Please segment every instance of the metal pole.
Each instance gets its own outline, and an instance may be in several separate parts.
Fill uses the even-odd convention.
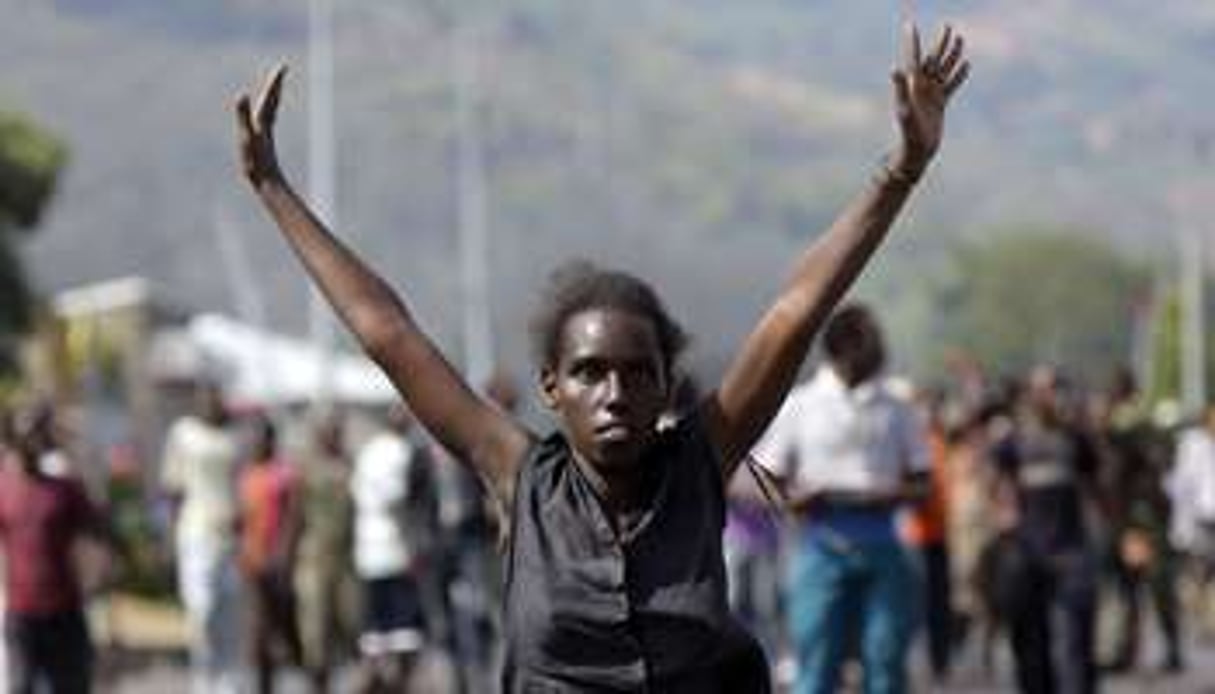
[[[479,87],[477,82],[478,56],[475,31],[464,22],[457,20],[452,31],[452,75],[455,97],[455,122],[457,134],[457,212],[463,308],[462,330],[466,378],[473,387],[480,387],[488,381],[494,371],[494,348],[489,291],[489,224],[487,208],[487,176],[480,120],[477,113]]]
[[[309,0],[309,135],[309,198],[317,217],[333,231],[337,227],[335,164],[333,18],[331,0]],[[334,318],[324,298],[315,284],[309,283],[309,330],[311,342],[320,351],[315,397],[318,402],[327,403],[333,395],[333,344],[335,335]]]

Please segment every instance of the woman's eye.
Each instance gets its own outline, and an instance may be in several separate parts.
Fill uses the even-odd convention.
[[[605,372],[601,365],[593,363],[586,363],[575,366],[572,373],[575,378],[585,382],[592,382],[601,378]]]

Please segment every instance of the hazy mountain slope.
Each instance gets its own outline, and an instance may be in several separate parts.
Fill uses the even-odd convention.
[[[790,254],[826,223],[892,141],[886,76],[894,53],[896,2],[665,0],[575,3],[559,0],[461,3],[464,19],[476,16],[493,231],[494,307],[504,327],[521,321],[546,268],[568,255],[590,254],[653,277],[700,338],[701,360],[712,362],[736,340],[777,284]],[[286,162],[303,189],[306,185],[306,2],[239,0],[0,0],[0,100],[28,110],[73,142],[73,162],[57,205],[29,252],[38,281],[48,289],[130,273],[148,274],[175,299],[202,307],[236,305],[217,250],[216,218],[228,219],[249,254],[275,326],[300,331],[305,316],[301,274],[233,172],[229,104],[232,93],[281,57],[294,65],[280,126]],[[1134,250],[1168,251],[1166,191],[1211,166],[1195,153],[1194,138],[1208,132],[1215,6],[1174,0],[1145,6],[1130,0],[939,1],[917,5],[929,22],[947,14],[967,31],[977,70],[954,114],[942,160],[871,278],[868,290],[883,297],[906,347],[922,348],[923,277],[950,242],[1007,222],[1069,223],[1106,231]],[[412,297],[421,315],[446,343],[455,344],[458,290],[455,260],[451,52],[449,3],[346,0],[338,4],[339,227]],[[513,365],[524,355],[522,330],[506,330],[501,348]]]

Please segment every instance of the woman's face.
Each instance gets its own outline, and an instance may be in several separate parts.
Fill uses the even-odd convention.
[[[555,363],[544,369],[541,375],[542,394],[546,405],[558,415],[573,448],[582,459],[604,473],[630,466],[638,461],[654,437],[658,418],[668,405],[668,385],[655,326],[649,319],[631,312],[610,308],[593,308],[570,315],[562,327]]]

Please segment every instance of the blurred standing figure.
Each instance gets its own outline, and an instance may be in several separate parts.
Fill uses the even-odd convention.
[[[1215,572],[1215,404],[1207,409],[1202,423],[1180,433],[1176,450],[1174,466],[1167,481],[1167,487],[1173,507],[1169,537],[1186,558],[1187,570],[1196,583],[1194,601],[1186,600],[1195,625],[1209,637],[1215,635],[1215,610],[1210,588]]]
[[[239,690],[239,581],[235,552],[238,511],[236,483],[239,450],[235,436],[228,430],[228,416],[219,386],[203,382],[196,393],[196,413],[180,418],[168,431],[162,466],[162,486],[173,501],[179,594],[186,610],[191,637],[190,651],[194,692],[198,694],[222,694]]]
[[[74,545],[83,535],[112,540],[102,513],[90,502],[80,482],[47,474],[40,465],[50,443],[44,435],[52,411],[41,407],[19,413],[13,427],[11,446],[5,446],[6,458],[0,477],[0,539],[3,543],[6,579],[5,649],[7,653],[9,691],[19,694],[32,694],[46,686],[52,694],[72,694],[90,691],[93,653],[83,609],[82,587],[73,560]]]
[[[1156,429],[1140,401],[1133,375],[1124,368],[1115,374],[1110,391],[1104,436],[1110,456],[1110,485],[1115,541],[1114,572],[1123,614],[1110,670],[1121,671],[1132,669],[1137,664],[1141,626],[1141,589],[1148,588],[1164,640],[1165,653],[1160,668],[1167,671],[1180,670],[1183,666],[1176,587],[1177,559],[1168,537],[1170,503],[1164,489],[1164,479],[1171,456],[1165,435]]]
[[[14,449],[15,441],[15,435],[13,413],[6,404],[0,401],[0,475],[5,474],[10,467],[18,464]],[[6,648],[0,648],[0,691],[9,693],[7,657]],[[4,591],[0,591],[0,611],[5,611]],[[4,570],[1,565],[0,570]]]
[[[268,418],[262,417],[255,420],[253,451],[248,463],[241,471],[239,480],[241,537],[240,564],[247,586],[247,645],[256,676],[256,692],[272,693],[275,663],[283,650],[292,664],[300,662],[300,644],[296,624],[291,570],[293,559],[292,535],[289,525],[296,499],[296,473],[278,451],[276,426]]]
[[[947,527],[951,589],[951,610],[955,619],[954,643],[960,646],[965,644],[967,634],[978,633],[981,659],[986,672],[990,673],[993,666],[996,617],[983,589],[980,559],[996,532],[996,524],[991,511],[993,472],[989,457],[988,429],[990,421],[995,415],[995,407],[987,406],[979,410],[961,412],[948,447],[949,495]]]
[[[886,358],[880,328],[868,309],[856,303],[840,309],[825,326],[823,341],[827,362],[810,382],[793,390],[758,448],[756,458],[786,484],[791,505],[801,520],[791,550],[787,610],[798,669],[797,694],[836,692],[842,664],[851,647],[854,627],[858,627],[865,692],[906,692],[905,660],[919,608],[920,579],[896,532],[895,515],[900,506],[924,499],[928,492],[929,464],[921,421],[910,405],[890,392],[881,377]]]
[[[362,583],[364,621],[359,647],[365,662],[366,691],[400,692],[406,689],[417,655],[425,643],[424,621],[416,570],[416,549],[414,539],[410,537],[407,511],[415,465],[423,464],[420,449],[407,437],[412,428],[412,418],[403,405],[395,404],[388,411],[384,427],[366,443],[357,455],[350,487],[355,509],[354,558],[356,572]]]
[[[343,417],[333,412],[322,418],[316,426],[313,442],[305,457],[302,481],[295,513],[296,557],[294,581],[303,660],[314,691],[318,694],[328,691],[331,670],[336,664],[341,645],[351,632],[347,616],[346,588],[352,575],[352,531],[353,505],[350,493],[350,464],[345,448]]]
[[[950,472],[950,446],[943,417],[944,394],[937,392],[924,394],[922,402],[926,423],[927,449],[930,462],[930,484],[927,499],[907,510],[902,529],[904,538],[920,555],[924,578],[924,613],[929,660],[933,677],[942,682],[948,675],[955,623],[953,609],[948,524],[952,479]]]
[[[1009,627],[1020,690],[1028,694],[1087,694],[1097,690],[1097,670],[1095,662],[1096,563],[1084,513],[1086,500],[1104,509],[1097,485],[1097,458],[1091,440],[1075,427],[1062,400],[1060,379],[1053,367],[1039,366],[1032,371],[1016,414],[1014,428],[997,446],[995,454],[999,472],[996,501],[1005,505],[1010,528],[1001,549],[995,581],[1001,613]]]
[[[743,623],[758,639],[770,662],[778,662],[785,644],[782,614],[780,567],[781,528],[760,484],[753,475],[745,473],[735,475],[727,490],[727,521],[723,536],[723,548],[728,580],[728,598],[731,609]]]

